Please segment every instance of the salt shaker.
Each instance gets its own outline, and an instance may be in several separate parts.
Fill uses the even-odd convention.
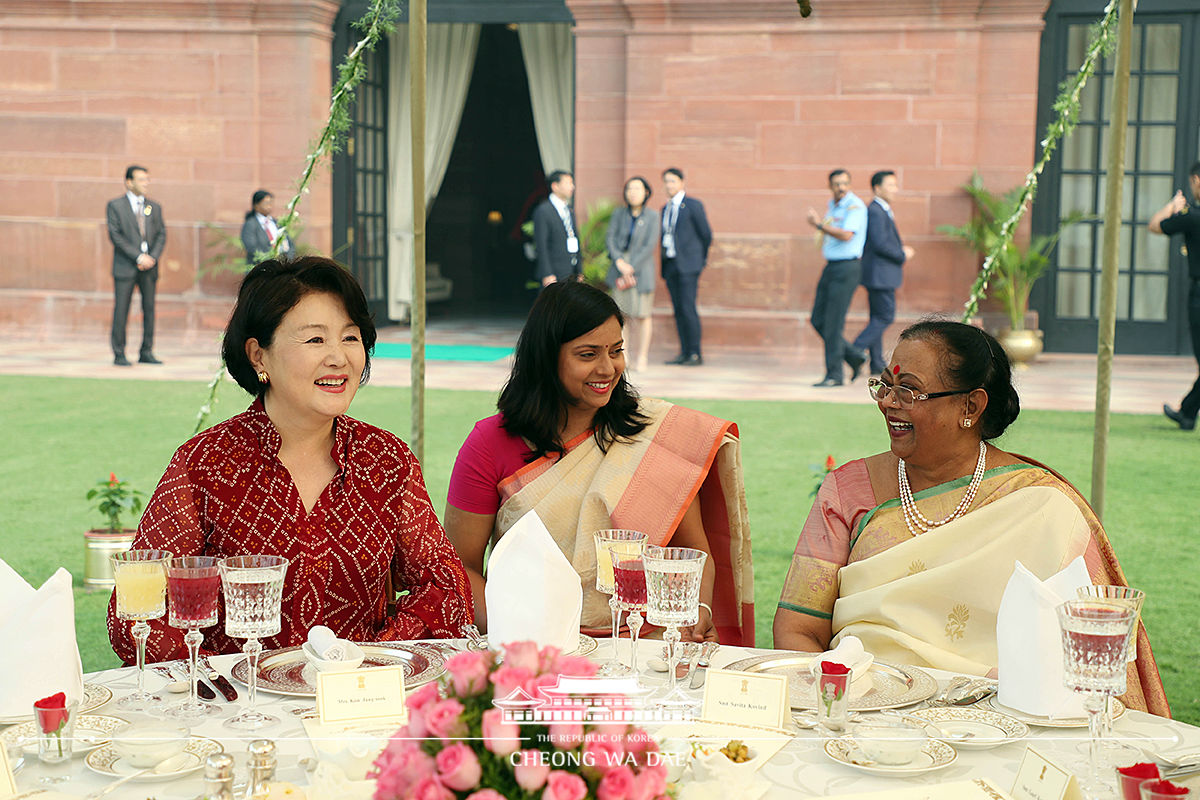
[[[234,780],[234,760],[232,756],[226,753],[217,753],[208,756],[205,764],[204,777],[205,790],[201,797],[205,800],[234,800],[233,786]]]
[[[274,780],[277,765],[276,746],[273,741],[264,739],[252,741],[248,746],[248,755],[249,777],[247,785],[246,798],[250,800],[268,796],[270,783]]]

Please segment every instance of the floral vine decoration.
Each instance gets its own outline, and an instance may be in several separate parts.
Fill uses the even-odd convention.
[[[811,498],[815,498],[819,492],[820,488],[828,474],[835,470],[837,465],[833,455],[829,453],[823,465],[810,465],[810,468],[816,475],[815,483],[809,495]]]
[[[538,688],[557,685],[560,675],[591,677],[598,667],[583,657],[564,656],[553,646],[539,650],[533,641],[506,644],[503,665],[497,665],[493,652],[475,651],[457,654],[446,661],[446,675],[437,683],[427,684],[406,698],[409,723],[393,735],[371,770],[376,780],[375,800],[580,800],[586,798],[637,798],[668,800],[665,765],[659,760],[657,743],[642,730],[622,723],[586,724],[568,719],[544,725],[535,722],[520,725],[504,719],[504,711],[493,706],[493,699],[519,695],[538,696]]]

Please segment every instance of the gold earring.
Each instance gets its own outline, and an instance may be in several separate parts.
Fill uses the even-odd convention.
[[[970,428],[973,423],[972,419],[968,418],[964,418],[961,423],[963,428]]]
[[[269,374],[265,371],[258,371],[257,374],[257,378],[260,383],[261,384],[265,385],[269,384]]]

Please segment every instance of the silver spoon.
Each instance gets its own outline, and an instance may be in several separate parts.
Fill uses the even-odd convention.
[[[101,789],[87,796],[84,800],[95,800],[108,794],[112,791],[125,783],[148,774],[161,775],[175,771],[184,765],[192,755],[185,752],[170,757],[152,767],[146,768],[125,776],[113,782]]]

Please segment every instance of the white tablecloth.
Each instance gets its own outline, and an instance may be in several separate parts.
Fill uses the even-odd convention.
[[[956,763],[938,771],[910,778],[880,777],[832,762],[823,752],[815,732],[801,731],[761,769],[761,775],[772,783],[768,798],[803,798],[894,789],[899,785],[914,786],[987,777],[1006,790],[1012,785],[1020,759],[1029,742],[1070,769],[1086,758],[1087,729],[1034,728],[1028,742],[1015,742],[987,751],[960,750]],[[245,687],[234,681],[241,697],[238,703],[226,704],[220,696],[215,701],[222,713],[193,726],[193,734],[218,739],[235,758],[240,781],[245,775],[246,744],[253,739],[268,738],[276,742],[279,758],[277,778],[305,786],[314,754],[299,718],[292,710],[306,705],[305,700],[259,692],[259,708],[283,719],[283,723],[255,734],[234,733],[222,726],[224,720],[240,711],[246,695]],[[1114,736],[1136,740],[1156,751],[1200,750],[1200,728],[1130,710],[1114,724]],[[39,777],[64,774],[69,780],[52,788],[81,797],[106,785],[111,779],[92,773],[79,755],[66,766],[47,767],[30,758],[16,776],[19,792],[39,788]],[[190,800],[201,793],[203,776],[199,773],[169,782],[130,782],[108,796],[141,800]],[[109,686],[117,699],[136,686],[136,669],[124,668],[88,674],[85,681]],[[772,651],[722,647],[711,663],[716,669],[748,656]],[[213,663],[226,677],[240,656],[213,657]],[[92,712],[137,720],[146,716],[115,710],[110,703]],[[167,681],[152,670],[147,672],[147,687],[156,691]],[[662,674],[644,671],[642,678],[648,684],[661,684],[666,680]],[[593,658],[602,659],[611,653],[609,642],[603,640]],[[661,643],[646,643],[640,650],[642,663]],[[950,674],[930,671],[944,685]],[[627,654],[628,641],[621,642]],[[164,695],[174,701],[179,695]]]

